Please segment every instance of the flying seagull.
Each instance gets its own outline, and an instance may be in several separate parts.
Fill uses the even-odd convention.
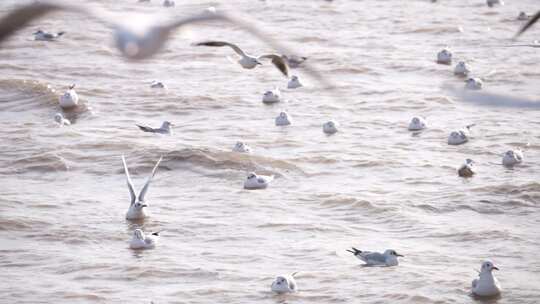
[[[252,56],[246,53],[240,48],[235,44],[223,41],[205,41],[194,44],[197,46],[207,46],[216,47],[229,46],[241,57],[237,62],[245,69],[252,69],[261,64],[260,59],[271,59],[273,64],[277,67],[282,74],[288,77],[288,68],[287,64],[281,55],[273,54],[267,54],[259,56]]]

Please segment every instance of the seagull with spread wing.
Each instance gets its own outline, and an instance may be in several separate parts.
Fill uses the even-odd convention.
[[[126,215],[126,219],[131,220],[139,220],[144,218],[148,215],[145,208],[148,206],[145,200],[145,196],[148,190],[151,181],[154,176],[161,161],[162,157],[158,160],[146,182],[142,189],[137,196],[136,193],[135,188],[130,177],[127,165],[124,157],[122,154],[122,159],[124,167],[128,187],[130,194],[131,201],[130,206]]]
[[[286,62],[281,55],[275,54],[266,54],[258,56],[254,56],[247,54],[240,48],[235,44],[223,41],[205,41],[194,44],[197,46],[206,46],[217,47],[228,46],[234,50],[240,57],[238,63],[245,69],[252,69],[259,65],[263,64],[258,60],[265,59],[271,59],[272,64],[285,76],[288,77],[288,67]]]

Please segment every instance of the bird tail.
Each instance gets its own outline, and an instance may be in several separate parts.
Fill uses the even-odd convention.
[[[357,249],[354,247],[352,247],[352,250],[347,249],[349,250],[345,250],[354,254],[354,255],[358,255],[358,254],[362,253],[362,251]]]
[[[58,31],[57,36],[61,36],[65,34],[65,32],[63,31],[60,32],[59,33]]]
[[[142,131],[146,132],[150,132],[152,131],[151,128],[144,126],[136,124],[137,128],[138,126]]]

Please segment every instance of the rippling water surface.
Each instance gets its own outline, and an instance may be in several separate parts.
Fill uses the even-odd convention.
[[[176,8],[165,9],[155,0],[148,4],[98,0],[84,2],[121,14],[141,13],[166,18],[198,12],[209,6],[239,10],[259,20],[265,30],[303,56],[337,86],[335,92],[322,87],[301,69],[293,70],[307,84],[304,88],[286,91],[286,80],[269,64],[247,71],[226,59],[234,53],[228,48],[193,47],[191,43],[207,39],[234,41],[254,55],[273,50],[236,27],[213,23],[177,32],[161,53],[143,63],[126,62],[114,47],[110,31],[99,22],[64,12],[31,23],[0,47],[0,269],[0,303],[318,303],[537,303],[540,299],[539,218],[540,185],[538,181],[540,125],[538,109],[485,108],[458,99],[448,87],[462,87],[462,80],[452,76],[452,67],[434,64],[435,55],[444,45],[452,46],[456,60],[466,59],[489,92],[534,100],[540,95],[539,49],[504,47],[521,24],[515,20],[520,10],[532,13],[539,9],[537,0],[508,1],[506,6],[489,9],[482,1],[350,1],[177,1]],[[124,218],[130,200],[120,159],[125,153],[136,187],[140,188],[160,155],[165,156],[147,196],[152,216],[142,223],[128,223]],[[502,298],[483,302],[470,296],[470,283],[482,261],[488,258],[501,268],[497,275],[503,287]],[[371,250],[395,249],[405,255],[397,268],[366,268],[345,250],[351,246]],[[79,110],[64,113],[74,125],[58,129],[52,118],[59,110],[58,95],[74,82],[83,104]],[[139,227],[149,231],[164,230],[161,244],[154,250],[135,252],[127,247],[133,229]],[[268,289],[275,274],[298,272],[299,293],[287,297],[273,295]],[[262,191],[242,190],[243,181],[249,171],[277,175],[271,187]],[[499,165],[503,151],[529,143],[524,165],[511,170]],[[472,141],[462,146],[448,146],[445,141],[450,130],[475,122]],[[174,136],[166,137],[139,132],[134,123],[158,125],[165,119],[176,123]],[[260,103],[263,91],[280,86],[287,101],[271,106]],[[469,179],[458,178],[455,170],[467,157],[476,160],[478,175]],[[31,33],[38,29],[67,32],[58,42],[34,42]],[[430,128],[416,136],[406,130],[409,119],[415,115],[427,116]],[[293,126],[277,128],[272,119],[284,108],[293,116]],[[322,134],[322,123],[330,119],[340,121],[342,131],[330,137]],[[244,140],[255,150],[252,155],[230,153],[235,141]],[[21,1],[4,0],[0,5],[2,15],[19,5]],[[539,38],[539,25],[520,38],[525,42]],[[150,89],[151,80],[161,80],[170,87],[165,91]]]

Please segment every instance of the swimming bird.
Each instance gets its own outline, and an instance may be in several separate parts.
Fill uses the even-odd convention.
[[[159,81],[154,80],[150,85],[151,88],[165,89],[167,88],[165,84]]]
[[[287,63],[288,67],[292,68],[296,68],[298,67],[308,59],[307,57],[294,55],[286,56],[288,55],[281,55],[282,59]]]
[[[483,86],[483,83],[481,79],[477,78],[468,78],[465,82],[465,89],[472,90],[481,90]]]
[[[275,125],[278,126],[284,126],[289,125],[291,124],[291,120],[287,112],[282,111],[275,119]]]
[[[482,263],[482,264],[478,279],[474,279],[472,282],[472,293],[477,296],[485,297],[489,297],[499,295],[501,291],[500,285],[498,281],[495,277],[492,272],[494,270],[499,270],[499,268],[493,265],[492,261],[486,261]]]
[[[504,5],[504,1],[502,0],[486,0],[486,4],[490,7],[492,7],[496,5]]]
[[[175,5],[175,1],[171,0],[164,0],[163,5],[165,7],[174,7]]]
[[[64,34],[66,33],[64,32],[52,33],[48,33],[41,30],[39,30],[33,33],[34,37],[35,40],[40,41],[51,41],[55,40]]]
[[[122,154],[122,159],[128,187],[130,193],[131,201],[130,206],[126,215],[126,219],[131,220],[137,220],[145,218],[147,215],[146,209],[148,205],[145,200],[145,196],[148,190],[151,181],[154,176],[161,161],[162,157],[158,160],[146,182],[142,189],[136,197],[136,192],[130,177],[127,165],[124,157]]]
[[[458,175],[461,177],[472,177],[475,173],[473,167],[474,161],[473,161],[470,159],[466,159],[465,163],[458,169]]]
[[[440,51],[437,55],[437,63],[441,64],[445,64],[450,65],[452,61],[452,53],[449,48],[444,48],[444,49]]]
[[[140,229],[135,229],[133,235],[133,236],[130,242],[130,248],[133,249],[148,249],[155,248],[159,238],[159,232],[155,232],[149,235],[145,235],[143,231]]]
[[[397,257],[403,257],[403,255],[399,254],[394,250],[388,249],[382,254],[377,252],[363,251],[357,249],[352,246],[352,250],[346,250],[352,253],[359,259],[365,262],[369,266],[397,266],[399,263]]]
[[[408,130],[413,131],[419,131],[424,129],[427,127],[427,123],[425,119],[425,118],[417,116],[415,117],[413,117],[410,122],[408,128]]]
[[[526,13],[522,11],[521,11],[518,16],[517,19],[518,20],[522,21],[529,20],[529,19],[531,16]]]
[[[461,61],[455,66],[454,70],[454,74],[458,76],[465,77],[471,72],[471,70],[469,66],[466,62],[462,61]]]
[[[465,127],[467,128],[464,129],[456,130],[451,132],[448,138],[448,144],[451,145],[459,145],[467,142],[469,138],[470,132],[470,128],[476,125],[472,124]]]
[[[323,124],[323,132],[327,134],[334,134],[338,132],[338,126],[337,122],[331,121],[329,121]]]
[[[267,104],[271,104],[275,103],[280,102],[281,98],[281,93],[278,87],[273,90],[266,91],[263,95],[262,100],[263,103]]]
[[[71,125],[71,122],[67,119],[65,119],[61,113],[56,113],[54,117],[55,122],[61,127],[65,125]]]
[[[297,285],[294,277],[297,273],[296,272],[290,275],[283,275],[277,276],[271,285],[271,290],[276,293],[280,294],[289,293],[294,293],[298,291]]]
[[[244,142],[238,141],[233,148],[233,152],[247,153],[251,153],[251,148],[246,144]]]
[[[244,184],[244,189],[252,190],[259,189],[263,189],[267,188],[269,184],[274,178],[274,176],[260,176],[252,172],[250,173],[249,173],[246,180]]]
[[[288,80],[287,88],[292,89],[298,88],[303,86],[301,82],[300,82],[298,77],[294,75],[293,75],[289,81]]]
[[[524,158],[523,153],[521,149],[516,149],[518,150],[509,150],[505,152],[502,159],[502,163],[504,166],[511,167],[518,164],[522,163]]]
[[[272,64],[285,76],[288,77],[288,68],[286,63],[280,55],[274,54],[267,54],[259,56],[254,56],[247,54],[241,49],[236,45],[228,42],[222,41],[205,41],[194,44],[197,46],[206,46],[217,47],[228,46],[234,50],[241,58],[237,61],[244,69],[252,69],[259,65],[263,64],[259,61],[262,59],[271,59]]]
[[[156,133],[161,134],[172,135],[173,133],[171,126],[173,126],[175,125],[167,121],[164,121],[161,126],[162,127],[156,128],[154,128],[137,124],[135,125],[140,129],[145,132]]]
[[[75,107],[78,105],[79,98],[78,95],[74,89],[75,88],[75,84],[73,84],[68,87],[68,89],[64,94],[59,97],[59,104],[61,108],[67,109]]]

